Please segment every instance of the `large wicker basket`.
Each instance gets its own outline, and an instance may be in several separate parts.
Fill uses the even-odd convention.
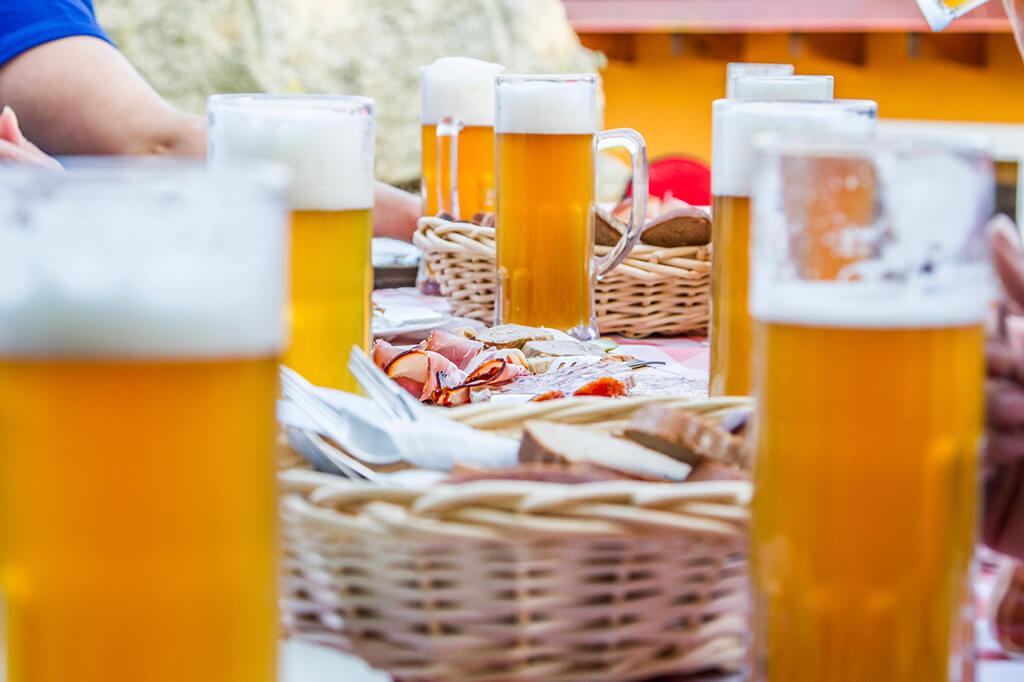
[[[605,334],[619,334],[637,338],[655,335],[705,334],[708,325],[710,290],[710,246],[663,248],[640,244],[635,247],[627,259],[597,284],[595,300],[600,331]],[[456,315],[475,319],[488,324],[493,324],[496,289],[495,251],[495,228],[466,223],[457,223],[434,217],[420,218],[414,242],[424,250],[430,274],[439,282],[442,295],[448,299]],[[609,247],[596,246],[597,255],[606,255]]]
[[[508,680],[613,682],[742,665],[746,624],[745,545],[749,484],[739,481],[671,484],[622,481],[572,485],[514,481],[488,481],[443,485],[425,493],[361,483],[293,468],[281,474],[286,558],[286,624],[294,635],[350,650],[401,680],[458,682]],[[531,405],[527,417],[595,424],[595,428],[611,429],[652,398],[615,401],[592,397]],[[523,421],[520,406],[456,409],[449,414],[507,431]],[[713,417],[743,401],[730,399],[692,401],[660,399]]]

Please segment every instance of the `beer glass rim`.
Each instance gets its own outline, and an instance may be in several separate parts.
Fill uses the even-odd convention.
[[[924,134],[884,133],[872,135],[832,133],[803,133],[771,131],[758,134],[754,139],[754,145],[759,156],[788,155],[814,157],[870,158],[882,153],[906,154],[925,153],[941,153],[982,160],[991,159],[991,143],[982,135],[963,135],[953,139]]]
[[[735,74],[730,77],[733,81],[740,80],[753,80],[771,82],[806,82],[823,81],[834,82],[834,76],[826,74],[803,74],[781,75],[743,74]],[[838,100],[841,101],[850,101],[848,100]]]
[[[260,109],[286,110],[292,108],[336,111],[346,113],[372,112],[375,102],[373,98],[356,95],[313,94],[250,93],[222,93],[211,95],[207,101],[207,108],[230,107],[241,109]]]
[[[597,75],[592,73],[575,73],[571,74],[498,74],[495,81],[497,85],[508,84],[515,84],[539,82],[558,83],[581,83],[596,84]]]
[[[721,98],[713,101],[713,111],[736,108],[761,109],[771,108],[776,109],[787,108],[811,111],[817,109],[833,109],[868,115],[877,115],[878,109],[878,104],[876,100],[860,99],[804,100],[782,99],[749,99]]]
[[[285,164],[259,159],[249,159],[212,165],[202,160],[179,157],[165,158],[142,157],[82,156],[57,157],[64,169],[54,169],[22,164],[0,164],[0,184],[6,181],[27,183],[68,184],[92,182],[121,182],[175,180],[192,180],[213,181],[221,188],[228,186],[256,186],[262,189],[283,191],[287,189],[292,179],[292,171]]]

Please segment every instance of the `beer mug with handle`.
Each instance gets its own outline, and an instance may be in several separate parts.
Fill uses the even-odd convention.
[[[477,213],[494,211],[495,192],[494,173],[494,77],[505,70],[502,65],[463,57],[444,57],[421,69],[422,174],[421,197],[423,214],[433,216],[441,212],[463,220],[469,220]]]
[[[808,137],[765,138],[753,188],[753,236],[750,310],[754,320],[755,464],[751,539],[754,651],[751,679],[763,682],[875,682],[963,681],[965,615],[970,614],[969,579],[977,526],[979,445],[984,417],[984,323],[992,295],[984,227],[994,207],[993,163],[982,149],[904,138]]]
[[[581,339],[594,339],[598,333],[594,309],[595,282],[623,261],[638,240],[646,217],[646,201],[634,200],[628,228],[616,246],[603,258],[594,257],[595,152],[620,145],[631,152],[632,196],[642,198],[648,195],[646,147],[642,136],[631,128],[597,132],[596,76],[589,74],[575,75],[505,75],[497,77],[495,119],[497,194],[497,242],[498,296],[495,321],[561,329]]]

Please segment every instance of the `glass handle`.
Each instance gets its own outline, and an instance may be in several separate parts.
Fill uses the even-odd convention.
[[[453,116],[446,116],[441,119],[436,127],[437,143],[437,187],[438,205],[440,212],[448,214],[460,219],[459,201],[457,184],[458,174],[458,137],[464,126],[460,118]],[[443,171],[446,145],[448,147],[449,173],[445,178]]]
[[[641,134],[633,129],[619,128],[597,133],[596,140],[598,151],[621,146],[629,151],[631,158],[632,180],[632,202],[630,219],[626,232],[609,254],[597,260],[597,278],[601,279],[625,259],[639,240],[646,221],[646,208],[648,193],[648,167],[645,141]]]

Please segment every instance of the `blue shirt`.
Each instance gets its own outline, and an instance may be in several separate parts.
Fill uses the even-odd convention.
[[[0,0],[0,67],[27,50],[44,43],[70,36],[93,36],[112,43],[97,21],[91,0]]]

